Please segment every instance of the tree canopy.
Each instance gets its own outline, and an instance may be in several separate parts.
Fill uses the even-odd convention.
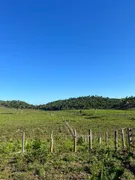
[[[44,105],[40,105],[39,107],[40,109],[49,110],[62,110],[79,109],[126,109],[135,107],[135,97],[128,97],[121,99],[113,98],[98,96],[83,96],[85,97],[72,98],[64,100],[60,100],[48,103]]]
[[[135,108],[135,97],[131,96],[132,97],[120,98],[122,99],[113,98],[98,96],[83,96],[85,97],[72,98],[61,100],[56,101],[41,105],[38,105],[38,106],[26,103],[27,102],[12,100],[14,101],[0,101],[0,106],[9,108],[26,109],[33,109],[52,110],[62,110],[81,109],[124,109]]]

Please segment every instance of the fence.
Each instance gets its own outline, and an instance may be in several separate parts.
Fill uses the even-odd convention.
[[[88,149],[90,153],[94,148],[95,148],[100,146],[108,148],[112,148],[116,151],[120,150],[124,150],[123,151],[128,149],[132,151],[135,147],[135,128],[121,128],[123,129],[115,130],[113,134],[113,138],[109,136],[109,132],[105,132],[101,134],[101,132],[96,133],[98,134],[93,133],[91,129],[90,128],[87,135],[79,135],[76,130],[72,130],[72,134],[71,132],[73,143],[73,151],[76,152],[77,152],[77,143],[80,138],[82,138],[82,140],[88,144]],[[52,131],[50,138],[50,152],[53,153],[54,151],[54,144],[55,138]],[[22,151],[24,154],[25,150],[25,133],[23,130],[22,135]],[[108,143],[111,142],[110,144]],[[103,136],[104,134],[104,138]],[[110,138],[110,142],[109,140]],[[96,144],[95,142],[96,140]]]

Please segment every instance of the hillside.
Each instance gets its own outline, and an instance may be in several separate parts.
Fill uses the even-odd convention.
[[[11,108],[22,109],[30,109],[35,108],[35,106],[22,101],[17,100],[19,101],[14,100],[12,101],[0,101],[0,106],[3,107]]]
[[[60,100],[48,103],[44,105],[40,105],[39,107],[40,109],[49,110],[62,110],[79,109],[127,109],[135,107],[135,97],[128,97],[121,99],[111,98],[99,96],[86,96],[84,97],[72,98],[64,100]]]
[[[0,106],[9,108],[26,109],[33,109],[52,110],[62,110],[81,109],[122,109],[120,110],[129,109],[135,108],[135,97],[131,96],[132,97],[120,98],[122,99],[113,98],[98,96],[83,96],[85,97],[72,98],[61,100],[56,101],[41,105],[36,106],[31,104],[25,103],[27,102],[12,100],[14,101],[0,101]]]

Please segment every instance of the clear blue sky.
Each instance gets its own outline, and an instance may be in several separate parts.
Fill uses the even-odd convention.
[[[135,96],[135,0],[61,0],[1,0],[0,3],[0,99],[5,100],[19,99],[31,103],[37,104],[49,102],[54,100],[87,95],[99,95],[113,97],[123,97],[132,95]]]

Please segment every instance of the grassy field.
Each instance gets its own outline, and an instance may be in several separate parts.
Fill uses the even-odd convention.
[[[128,151],[123,152],[120,150],[116,153],[113,148],[114,130],[129,127],[135,127],[135,111],[103,110],[89,110],[51,111],[29,110],[20,110],[0,108],[0,134],[1,132],[0,141],[0,178],[7,179],[103,179],[101,180],[110,179],[134,179],[135,170],[134,166],[135,162],[134,158],[134,154]],[[93,139],[95,148],[92,151],[89,155],[88,148],[88,142],[80,138],[78,141],[77,153],[73,153],[73,139],[64,122],[66,120],[72,128],[76,130],[78,135],[87,135],[90,128],[93,133]],[[100,131],[103,142],[106,130],[109,134],[109,138],[110,148],[106,147],[104,141],[100,147],[99,146],[96,139]],[[21,150],[21,131],[24,130],[26,134],[25,149],[25,153],[19,153]],[[54,153],[49,153],[50,135],[53,130],[54,142]]]

